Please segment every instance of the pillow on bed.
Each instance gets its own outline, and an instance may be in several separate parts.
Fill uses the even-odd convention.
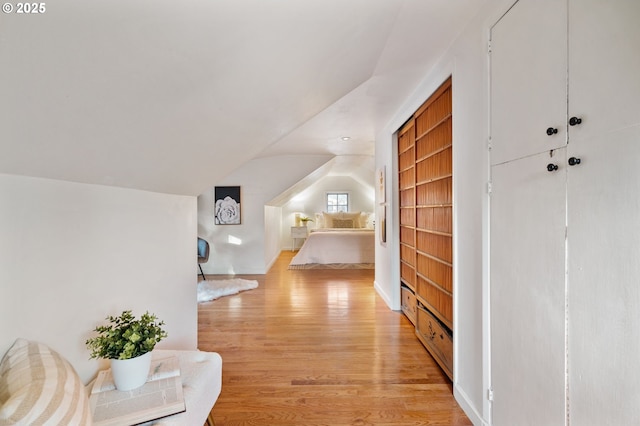
[[[60,355],[43,344],[18,338],[0,362],[0,423],[4,425],[23,424],[92,425],[92,418],[88,398],[84,385],[71,365]]]
[[[373,229],[373,225],[372,221],[373,217],[373,214],[369,212],[362,212],[360,218],[360,227],[362,228]]]
[[[322,212],[322,216],[323,218],[322,222],[323,224],[323,228],[332,228],[333,226],[333,218],[335,217],[335,213],[332,213]]]
[[[354,228],[354,220],[352,219],[333,219],[333,228]]]
[[[335,225],[335,220],[352,220],[352,224],[350,228],[361,228],[360,219],[361,212],[359,211],[357,212],[334,212],[330,213],[324,212],[322,213],[323,217],[324,227],[327,228],[336,228],[339,227]]]
[[[344,220],[349,220],[349,219],[353,221],[353,228],[361,228],[360,221],[361,212],[359,211],[355,212],[340,212],[341,216],[338,218]]]

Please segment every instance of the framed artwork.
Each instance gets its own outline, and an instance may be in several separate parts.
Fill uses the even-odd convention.
[[[215,209],[214,207],[215,221],[215,225],[224,225],[241,224],[240,186],[221,186],[214,188],[214,193]]]
[[[376,176],[378,203],[382,204],[386,202],[386,196],[385,175],[386,167],[382,165],[376,172]]]
[[[386,227],[386,210],[387,206],[386,199],[386,185],[385,180],[386,170],[386,166],[382,166],[376,170],[376,180],[377,192],[378,208],[376,220],[379,236],[379,241],[382,243],[386,243],[387,236]]]
[[[380,243],[386,243],[387,236],[386,233],[386,205],[381,203],[378,207],[378,213],[376,219],[376,224],[378,228],[379,238]]]

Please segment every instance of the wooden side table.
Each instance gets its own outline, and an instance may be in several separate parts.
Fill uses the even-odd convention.
[[[306,239],[308,236],[308,231],[307,226],[292,226],[291,229],[292,247],[292,251],[294,251],[296,246],[296,240],[299,239]]]

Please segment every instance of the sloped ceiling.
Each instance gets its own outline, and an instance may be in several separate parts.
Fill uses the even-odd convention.
[[[267,203],[266,204],[271,206],[282,207],[298,195],[326,176],[349,176],[359,183],[373,192],[374,160],[373,156],[353,156],[336,156],[326,163]]]
[[[46,3],[46,12],[37,14],[0,13],[0,172],[195,196],[251,158],[287,154],[373,155],[375,130],[384,124],[484,2],[477,0],[194,0],[182,2],[163,0],[58,0]]]

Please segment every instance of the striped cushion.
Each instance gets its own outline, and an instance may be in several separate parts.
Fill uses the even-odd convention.
[[[63,357],[43,344],[18,338],[0,363],[0,425],[90,425],[92,421],[87,394],[82,382],[73,368]]]

